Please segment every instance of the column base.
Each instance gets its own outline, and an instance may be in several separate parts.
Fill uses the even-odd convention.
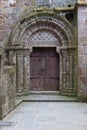
[[[67,91],[65,90],[61,90],[60,93],[61,95],[66,96],[67,96]]]
[[[67,95],[70,96],[76,96],[76,92],[73,90],[68,90]]]
[[[27,90],[23,90],[23,94],[24,96],[28,96],[30,93],[30,91],[26,89]]]
[[[16,90],[16,96],[23,96],[23,91],[21,90]]]
[[[61,93],[60,94],[64,96],[76,96],[76,92],[75,91],[71,91],[67,90],[69,91],[63,90],[59,92]]]

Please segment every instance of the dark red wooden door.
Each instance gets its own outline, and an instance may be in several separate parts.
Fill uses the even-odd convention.
[[[30,84],[31,82],[30,90],[36,91],[34,90],[40,91],[38,90],[45,91],[52,91],[59,90],[59,56],[56,51],[56,48],[49,48],[45,47],[47,48],[34,48],[32,54],[31,52],[30,63]]]

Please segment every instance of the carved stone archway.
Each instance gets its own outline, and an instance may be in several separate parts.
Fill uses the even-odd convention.
[[[69,22],[62,17],[53,12],[40,12],[42,13],[38,13],[31,16],[24,16],[24,18],[20,20],[20,21],[14,29],[10,38],[9,51],[9,62],[13,62],[12,59],[17,59],[16,60],[17,76],[17,81],[16,79],[17,85],[17,91],[22,92],[29,92],[30,80],[30,55],[33,49],[33,47],[56,47],[56,51],[57,51],[60,57],[60,93],[66,95],[76,95],[76,85],[77,83],[76,78],[77,74],[76,69],[76,56],[77,58],[76,52],[76,48],[74,36],[74,31],[72,27]],[[15,53],[12,51],[15,50]]]

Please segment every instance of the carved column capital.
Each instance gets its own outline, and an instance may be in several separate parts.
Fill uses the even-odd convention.
[[[60,47],[56,47],[56,51],[59,55],[60,53]]]
[[[33,47],[30,47],[29,50],[29,54],[33,52]]]

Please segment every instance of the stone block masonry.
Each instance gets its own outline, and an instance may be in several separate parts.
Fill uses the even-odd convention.
[[[78,99],[81,101],[87,101],[87,5],[81,4],[83,5],[79,5],[78,8],[78,13],[77,11],[78,15]]]
[[[1,85],[0,102],[1,100],[1,119],[7,115],[15,106],[15,70],[13,66],[4,66],[2,70]]]

